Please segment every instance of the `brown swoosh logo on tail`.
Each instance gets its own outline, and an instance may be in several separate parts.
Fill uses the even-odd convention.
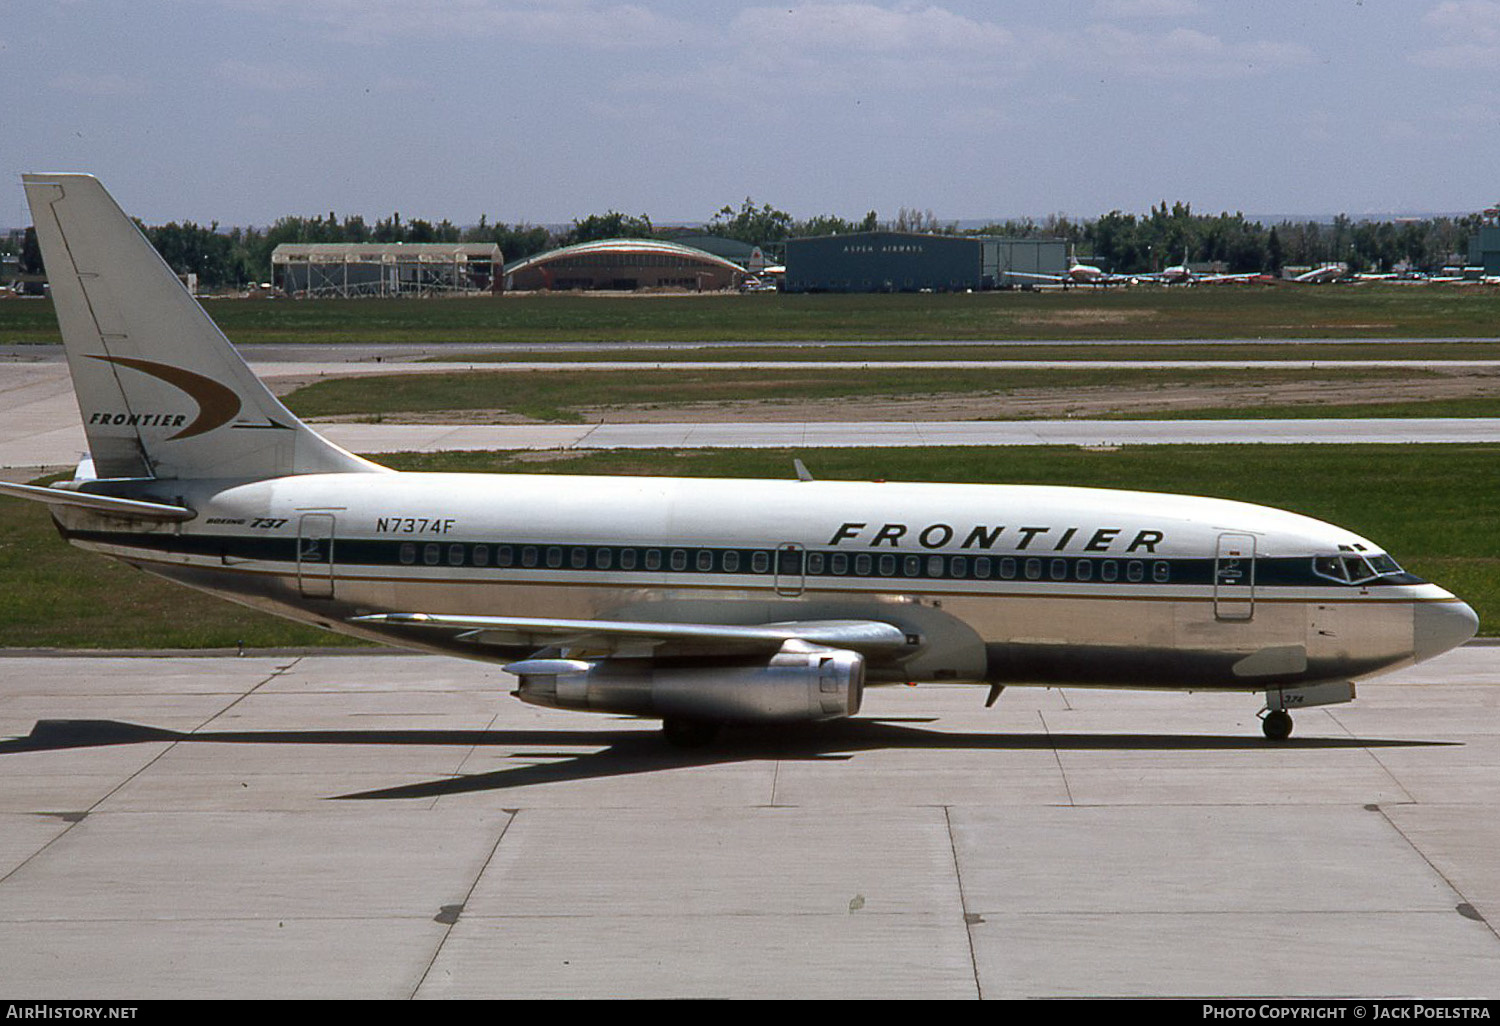
[[[233,390],[209,378],[181,368],[141,359],[91,355],[90,358],[138,370],[168,383],[188,394],[199,406],[198,415],[192,422],[167,440],[184,439],[205,433],[228,422],[237,415],[241,407],[240,398]]]

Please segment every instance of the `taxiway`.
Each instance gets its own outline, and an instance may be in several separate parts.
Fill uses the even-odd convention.
[[[507,696],[511,678],[490,665],[403,654],[5,655],[0,667],[0,992],[32,998],[297,997],[794,997],[861,998],[1228,995],[1496,997],[1500,977],[1500,646],[1473,644],[1429,664],[1361,685],[1355,704],[1299,712],[1294,739],[1278,747],[1260,738],[1256,697],[1010,689],[987,711],[981,689],[942,685],[871,690],[859,719],[818,729],[731,733],[720,747],[686,752],[665,747],[651,722],[536,709]]]

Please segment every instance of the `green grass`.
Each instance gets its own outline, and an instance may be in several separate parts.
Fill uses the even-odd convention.
[[[234,647],[242,640],[248,648],[351,644],[348,639],[263,614],[177,586],[108,558],[75,548],[61,541],[46,510],[38,503],[0,499],[6,528],[0,535],[0,647],[81,648],[157,648],[184,649]]]
[[[1500,360],[1500,341],[1317,342],[1286,340],[1273,342],[1240,342],[1160,344],[1148,342],[1097,342],[1082,344],[1052,341],[1006,344],[975,342],[960,345],[891,343],[880,344],[816,342],[794,346],[765,343],[754,345],[715,344],[658,348],[627,348],[579,343],[565,349],[493,351],[462,350],[425,357],[423,362],[503,363],[625,362],[647,364],[750,361],[795,363],[821,361],[855,362],[1016,361],[1380,361]]]
[[[500,411],[540,420],[581,420],[580,410],[597,407],[639,407],[737,401],[794,401],[928,398],[983,394],[1005,395],[1021,390],[1055,389],[1063,399],[1068,390],[1085,387],[1162,387],[1186,384],[1232,386],[1247,389],[1294,382],[1388,380],[1397,371],[1350,369],[1032,369],[985,368],[964,370],[872,367],[855,370],[799,369],[754,370],[526,371],[511,373],[454,373],[373,375],[316,382],[283,398],[300,417],[379,416],[398,413],[421,414],[461,410]],[[1402,381],[1430,372],[1400,370]]]
[[[1500,336],[1500,292],[1494,289],[1370,284],[1355,286],[1267,286],[1182,289],[1150,288],[934,295],[730,295],[642,297],[574,294],[501,296],[440,300],[207,300],[204,306],[235,343],[360,342],[427,343],[677,341],[958,340],[1232,338],[1491,338]],[[59,341],[49,301],[12,299],[0,302],[0,343]]]
[[[585,454],[484,453],[408,454],[381,460],[400,469],[519,473],[658,474],[705,477],[793,477],[792,456],[800,456],[819,479],[854,479],[1071,484],[1211,495],[1282,507],[1340,524],[1377,541],[1412,571],[1443,584],[1469,601],[1480,614],[1483,634],[1500,635],[1500,535],[1494,529],[1500,504],[1500,446],[1339,445],[1335,446],[1159,446],[1102,452],[1054,447],[664,451],[612,451]],[[62,543],[39,504],[0,499],[5,528],[0,535],[0,647],[121,648],[186,648],[234,646],[240,640],[253,647],[353,644],[347,640],[200,595]]]

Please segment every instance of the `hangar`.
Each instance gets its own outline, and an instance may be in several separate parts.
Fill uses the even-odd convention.
[[[877,231],[787,240],[785,290],[798,292],[955,291],[980,290],[1027,284],[1034,280],[1014,275],[1064,275],[1068,270],[1067,243],[1060,239],[1023,239],[986,236],[952,236],[886,231]]]
[[[424,243],[314,243],[277,245],[271,258],[275,286],[287,295],[299,297],[418,296],[485,293],[495,290],[503,263],[500,248],[494,244]]]
[[[1480,228],[1479,233],[1471,237],[1468,266],[1480,268],[1483,276],[1487,277],[1500,275],[1500,226],[1489,225]]]
[[[505,266],[504,275],[506,290],[632,290],[646,288],[679,288],[697,291],[721,290],[734,287],[747,272],[744,267],[725,258],[681,244],[659,240],[622,238],[587,242],[538,254]]]

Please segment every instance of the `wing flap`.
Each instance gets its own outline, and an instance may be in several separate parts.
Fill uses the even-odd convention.
[[[448,630],[469,643],[500,646],[530,645],[569,648],[616,647],[632,644],[661,645],[670,643],[774,650],[791,640],[873,654],[890,654],[919,647],[922,640],[887,622],[863,620],[809,621],[752,625],[735,625],[644,621],[620,621],[448,615],[417,613],[393,613],[353,617],[350,622],[388,627]]]

